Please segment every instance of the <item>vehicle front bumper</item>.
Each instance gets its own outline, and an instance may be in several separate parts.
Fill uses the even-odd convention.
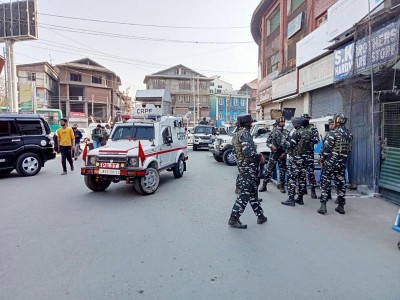
[[[86,166],[81,168],[81,175],[94,175],[100,178],[103,178],[111,180],[124,180],[126,179],[145,176],[146,172],[146,170],[141,170],[129,168],[111,169],[107,169],[101,168],[94,166]],[[119,174],[113,173],[115,174],[100,174],[100,169],[104,170],[115,171],[119,171]]]

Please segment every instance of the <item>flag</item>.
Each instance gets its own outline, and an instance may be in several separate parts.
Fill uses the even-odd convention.
[[[85,147],[83,151],[82,158],[85,162],[86,163],[87,154],[88,150],[88,144],[86,141],[85,146]]]
[[[138,151],[138,156],[140,159],[142,163],[142,165],[145,159],[145,154],[140,141],[139,140]]]

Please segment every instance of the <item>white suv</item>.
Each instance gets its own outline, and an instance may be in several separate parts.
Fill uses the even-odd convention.
[[[204,148],[208,149],[209,145],[212,141],[216,134],[216,130],[213,126],[205,125],[199,125],[194,128],[193,139],[193,151],[197,151],[200,148]]]
[[[152,194],[157,190],[160,180],[159,172],[164,170],[172,171],[175,178],[180,178],[186,170],[186,161],[188,158],[187,139],[182,118],[180,117],[163,116],[161,119],[151,120],[131,120],[125,123],[118,123],[114,126],[106,145],[100,148],[91,150],[87,155],[85,167],[81,168],[81,174],[85,176],[85,183],[88,188],[94,191],[103,191],[109,187],[112,182],[124,181],[127,183],[133,183],[137,192],[146,195]]]

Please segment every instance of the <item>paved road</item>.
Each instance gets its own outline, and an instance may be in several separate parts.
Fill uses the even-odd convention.
[[[328,215],[322,216],[316,213],[319,203],[306,196],[304,207],[285,207],[279,203],[286,198],[272,185],[268,193],[262,193],[264,209],[269,220],[266,224],[256,225],[256,219],[249,206],[242,219],[250,227],[246,230],[235,230],[226,225],[235,198],[234,189],[236,169],[214,161],[208,151],[190,152],[188,170],[181,179],[175,179],[170,172],[162,173],[161,184],[156,194],[146,197],[138,195],[131,186],[124,183],[114,184],[105,192],[93,193],[87,189],[78,171],[60,177],[61,169],[59,158],[47,164],[39,175],[31,178],[21,178],[14,174],[0,178],[0,299],[287,299],[400,299],[400,251],[396,248],[400,235],[390,229],[399,208],[378,198],[349,199],[345,217],[337,214],[332,203],[328,204]]]

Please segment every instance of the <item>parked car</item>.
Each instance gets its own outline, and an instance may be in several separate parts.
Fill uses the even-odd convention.
[[[44,167],[46,161],[56,158],[56,154],[50,140],[50,136],[51,130],[46,120],[38,115],[28,114],[0,114],[0,174],[7,174],[11,172],[15,169],[21,176],[33,176],[39,173],[42,167]]]
[[[193,151],[197,151],[199,148],[208,149],[209,145],[212,141],[213,137],[216,135],[216,131],[215,127],[207,125],[199,125],[194,128],[193,149]]]

